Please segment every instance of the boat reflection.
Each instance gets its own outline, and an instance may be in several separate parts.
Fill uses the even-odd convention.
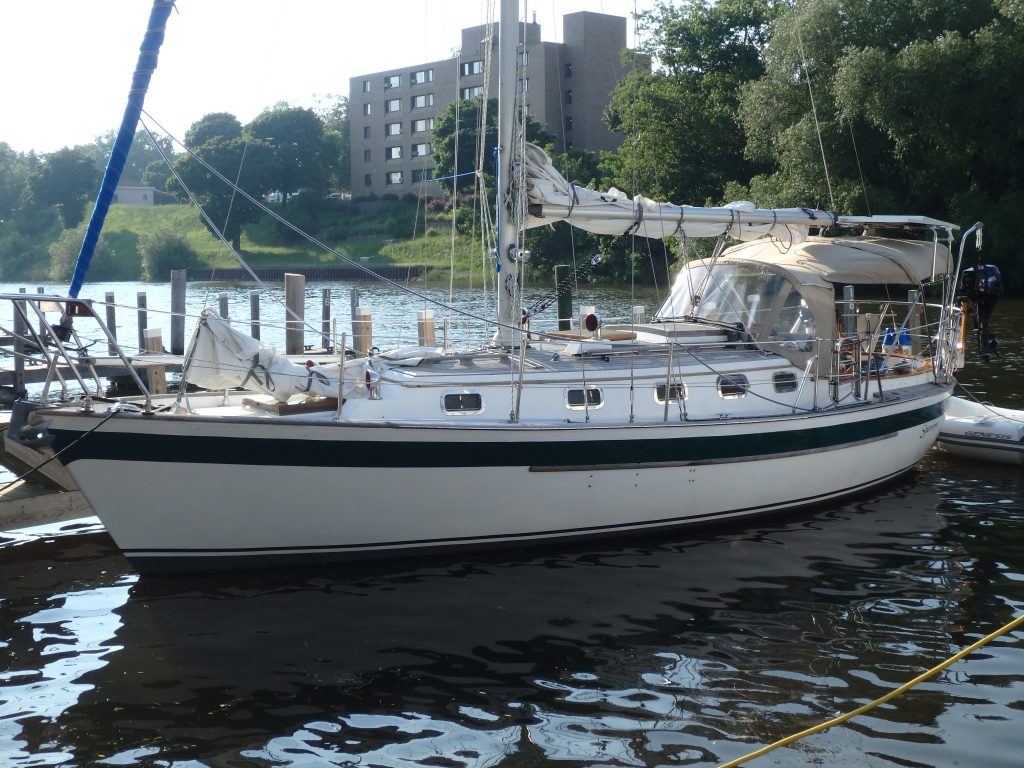
[[[65,697],[51,706],[21,698],[20,741],[34,750],[53,743],[73,752],[75,761],[201,760],[210,765],[258,764],[493,765],[506,758],[637,765],[659,763],[706,764],[725,759],[875,698],[966,643],[962,629],[1010,615],[1008,606],[975,599],[998,574],[972,558],[970,529],[947,514],[959,510],[959,486],[945,485],[934,466],[924,484],[915,475],[875,497],[752,529],[616,548],[566,550],[372,570],[339,569],[195,579],[136,577],[105,535],[53,537],[8,548],[0,577],[17,578],[16,597],[39,596],[3,638],[39,665],[34,677]],[[945,714],[955,703],[946,684],[935,683],[906,706],[879,711],[848,735],[822,736],[804,750],[859,753],[868,747],[893,759],[930,763],[929,749],[947,751]],[[997,512],[1000,493],[977,493]],[[957,701],[972,701],[971,687],[957,690]],[[52,667],[56,659],[72,671],[62,675]],[[11,680],[1,690],[10,702]]]

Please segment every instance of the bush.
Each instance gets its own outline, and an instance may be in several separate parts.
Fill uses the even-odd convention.
[[[141,267],[142,279],[148,281],[168,281],[171,270],[195,268],[203,263],[196,252],[184,238],[170,231],[159,231],[151,234],[144,235],[140,238],[139,249],[141,256]]]
[[[78,227],[64,230],[55,242],[48,247],[49,259],[48,277],[54,281],[69,281],[73,274],[87,226],[87,222],[82,222]],[[117,256],[104,237],[100,235],[94,250],[90,270],[90,277],[101,280],[110,279],[112,271],[116,272],[114,262]]]

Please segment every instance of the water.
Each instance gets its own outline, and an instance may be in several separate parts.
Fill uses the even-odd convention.
[[[1024,611],[1024,477],[1019,470],[955,461],[932,453],[913,473],[867,497],[737,529],[693,532],[651,540],[368,567],[191,578],[139,578],[94,520],[0,536],[0,765],[289,766],[712,766],[856,707],[894,688]],[[755,766],[1019,766],[1024,748],[1024,631],[1009,634],[873,713],[751,762]],[[965,376],[987,399],[1020,408],[1023,306],[1009,302],[997,310],[1004,360]]]
[[[442,339],[445,317],[451,318],[451,344],[456,346],[488,338],[493,327],[456,313],[448,313],[440,306],[449,303],[466,313],[487,319],[495,316],[494,299],[481,290],[463,287],[454,290],[450,303],[447,287],[413,284],[408,286],[415,294],[383,283],[363,281],[306,281],[305,345],[320,347],[322,326],[322,288],[331,289],[331,316],[338,319],[338,333],[346,332],[351,340],[350,306],[352,290],[358,291],[361,304],[371,309],[374,322],[374,343],[384,347],[417,343],[417,310],[434,309],[438,340]],[[131,351],[137,344],[137,294],[147,293],[148,327],[162,327],[164,346],[170,345],[170,283],[113,282],[85,284],[80,298],[103,302],[108,291],[115,295],[117,337],[122,346]],[[248,334],[250,317],[250,292],[256,288],[255,283],[221,283],[204,282],[188,284],[186,299],[186,336],[204,307],[219,310],[220,295],[226,293],[230,318]],[[634,290],[604,286],[584,286],[578,291],[575,306],[594,305],[605,322],[628,319],[632,306],[643,305],[648,315],[654,315],[665,293],[649,286],[639,286]],[[272,282],[261,293],[262,341],[278,348],[284,348],[284,284]],[[530,306],[545,296],[553,286],[539,285],[524,290],[524,306]],[[550,329],[555,327],[556,309],[553,303],[546,311],[537,315],[535,328]],[[0,326],[10,329],[13,324],[10,302],[0,304]],[[0,283],[0,293],[17,293],[25,284]],[[66,286],[42,285],[45,290],[61,295],[66,291]],[[91,332],[92,324],[80,323],[83,333]],[[35,293],[37,286],[28,285],[28,293]],[[107,346],[104,338],[99,347]]]

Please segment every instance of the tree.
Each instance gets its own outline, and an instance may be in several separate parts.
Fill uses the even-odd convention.
[[[200,258],[194,249],[185,238],[171,231],[160,231],[144,235],[140,238],[139,249],[141,257],[141,275],[143,280],[150,281],[166,280],[171,270],[195,268],[202,263]]]
[[[436,117],[432,134],[432,145],[435,178],[442,178],[460,174],[454,185],[452,181],[439,182],[446,189],[470,190],[474,188],[475,180],[472,175],[460,176],[480,167],[488,180],[488,189],[494,189],[493,165],[491,154],[497,143],[497,99],[489,99],[486,104],[486,130],[483,150],[486,157],[479,159],[480,132],[484,107],[483,96],[478,96],[471,99],[454,102],[445,107]],[[532,118],[527,117],[526,128],[527,141],[542,146],[551,146],[555,139],[541,124]],[[458,168],[456,168],[456,142],[458,149]]]
[[[212,136],[200,145],[192,148],[192,154],[181,155],[174,163],[175,169],[201,209],[200,219],[215,237],[221,234],[239,251],[243,225],[259,219],[260,211],[245,198],[235,193],[230,185],[218,178],[217,172],[233,182],[237,179],[239,187],[256,196],[261,195],[265,187],[265,176],[259,166],[258,156],[248,154],[246,142],[241,138],[233,138]],[[168,187],[180,197],[184,197],[184,192],[173,178]]]
[[[20,205],[26,190],[29,172],[27,162],[24,156],[14,151],[8,144],[0,142],[0,222],[11,219]]]
[[[99,187],[101,176],[90,157],[82,150],[65,148],[46,155],[28,180],[30,206],[36,208],[55,207],[65,229],[72,228],[81,222],[86,206],[94,197]]]
[[[218,172],[232,183],[237,179],[240,187],[253,196],[261,196],[266,189],[266,174],[261,165],[260,152],[250,152],[249,142],[243,134],[241,123],[229,113],[211,113],[192,124],[186,133],[186,144],[191,152],[176,157],[173,166],[201,209],[199,218],[215,237],[221,234],[239,251],[243,225],[259,219],[260,211],[217,176]],[[183,201],[189,200],[177,179],[169,178],[166,187]]]
[[[266,174],[267,191],[279,191],[282,195],[282,202],[285,206],[290,195],[301,190],[307,190],[321,197],[327,192],[332,169],[336,161],[337,145],[326,132],[323,120],[311,109],[279,105],[263,112],[245,127],[245,135],[252,140],[254,150],[259,153],[260,163]]]
[[[48,273],[50,279],[56,281],[69,281],[73,274],[86,229],[86,223],[82,223],[76,227],[65,229],[57,240],[48,247],[50,259]],[[114,263],[114,253],[105,238],[101,235],[96,246],[90,274],[91,278],[97,280],[113,279],[117,275],[117,269]]]
[[[224,139],[234,139],[241,138],[242,132],[242,125],[235,116],[229,113],[209,113],[192,124],[186,132],[185,137],[186,147],[193,148],[199,147],[211,139],[215,138]]]
[[[865,0],[807,0],[780,16],[765,56],[765,76],[743,88],[741,117],[749,139],[748,154],[772,165],[775,169],[751,180],[750,191],[773,197],[768,204],[824,204],[848,213],[902,210],[965,224],[984,218],[992,235],[987,257],[1005,265],[1019,258],[1014,249],[1018,212],[1024,199],[1024,102],[1006,97],[1024,78],[1024,14],[1019,3],[991,0],[965,4],[947,0],[922,0],[884,5]],[[1018,270],[1004,270],[1011,282],[1022,285]],[[831,181],[831,194],[826,183],[819,135]],[[813,90],[818,120],[811,111],[809,88]]]
[[[334,159],[331,168],[331,183],[334,189],[343,190],[351,190],[351,167],[350,162],[351,148],[350,133],[349,100],[347,96],[340,95],[328,97],[335,99],[332,103],[320,106],[317,111],[323,123],[325,136],[332,144],[331,152]]]
[[[737,118],[740,85],[762,76],[761,54],[767,44],[771,23],[781,4],[776,0],[688,0],[678,5],[660,2],[653,11],[642,14],[638,22],[650,37],[641,52],[658,63],[654,72],[636,66],[615,90],[604,115],[611,129],[625,133],[628,139],[617,152],[609,156],[605,164],[617,187],[661,199],[702,204],[708,199],[719,199],[728,181],[747,180],[759,169],[742,155],[746,140]]]
[[[149,166],[159,163],[166,167],[163,158],[174,159],[172,138],[155,134],[153,140],[145,130],[138,130],[135,135],[119,182],[123,184],[137,184],[144,183],[144,173]],[[98,154],[100,169],[104,170],[118,132],[110,131],[97,139]]]

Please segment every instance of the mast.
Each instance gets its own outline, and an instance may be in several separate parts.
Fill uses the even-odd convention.
[[[124,115],[109,158],[86,233],[77,260],[69,292],[70,297],[76,298],[86,277],[100,233],[134,138],[151,77],[157,65],[159,51],[163,41],[166,22],[174,5],[174,0],[154,0],[145,36],[141,46]]]
[[[495,339],[501,347],[514,346],[516,334],[513,328],[520,324],[516,267],[513,257],[517,244],[518,226],[513,214],[513,172],[515,145],[517,58],[519,32],[518,11],[518,0],[501,0],[499,21],[498,92],[498,177],[496,186],[497,232],[496,268],[498,272],[497,318],[500,325]]]

